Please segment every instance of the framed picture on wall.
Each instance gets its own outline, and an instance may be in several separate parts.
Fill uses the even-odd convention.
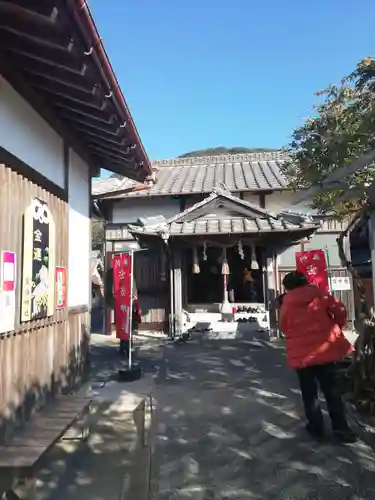
[[[21,317],[22,322],[45,318],[53,315],[55,308],[55,225],[53,217],[46,202],[38,198],[34,198],[26,210],[24,216],[23,241],[22,284]]]

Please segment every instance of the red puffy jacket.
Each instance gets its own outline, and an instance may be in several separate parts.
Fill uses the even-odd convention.
[[[317,364],[323,364],[342,360],[347,355],[354,349],[343,334],[342,329],[345,325],[347,320],[347,312],[345,306],[330,294],[323,292],[317,287],[313,285],[306,285],[287,292],[284,298],[280,312],[280,328],[286,338],[286,348],[289,365],[293,368],[301,368]]]

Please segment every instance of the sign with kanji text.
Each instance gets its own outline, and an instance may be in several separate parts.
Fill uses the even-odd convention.
[[[318,286],[322,291],[329,292],[329,284],[325,253],[323,250],[309,250],[302,252],[296,252],[296,270],[304,274],[308,280],[309,283]]]
[[[351,290],[351,282],[350,277],[331,277],[331,289],[334,291],[347,291]]]
[[[132,261],[133,257],[132,252],[125,252],[123,253],[113,255],[112,261],[113,269],[113,280],[114,302],[116,333],[116,337],[122,340],[127,340],[131,337],[132,295]]]
[[[38,198],[33,198],[24,215],[23,234],[23,247],[21,309],[21,322],[25,322],[33,320],[45,318],[53,315],[55,307],[55,225],[53,216],[46,202]]]

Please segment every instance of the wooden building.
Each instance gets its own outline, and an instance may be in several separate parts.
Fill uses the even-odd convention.
[[[25,421],[35,409],[44,404],[48,397],[64,391],[71,391],[83,381],[89,366],[91,283],[91,178],[98,175],[101,167],[141,181],[151,173],[150,165],[86,4],[72,0],[5,0],[0,3],[0,282],[0,442],[10,436],[16,425]]]
[[[125,179],[102,180],[93,184],[93,195],[106,219],[106,246],[107,256],[125,249],[142,247],[147,249],[135,254],[135,276],[143,317],[142,328],[167,331],[170,326],[169,315],[178,316],[181,310],[195,317],[202,311],[202,319],[209,312],[218,317],[223,305],[222,259],[224,247],[230,274],[228,280],[228,299],[232,306],[256,303],[272,315],[272,298],[280,291],[283,275],[296,267],[295,252],[312,249],[325,250],[331,278],[347,277],[347,272],[342,268],[338,254],[336,240],[342,225],[334,220],[321,220],[306,203],[292,207],[293,196],[279,167],[289,158],[282,152],[258,153],[158,160],[153,162],[153,174],[144,185]],[[254,274],[256,293],[249,297],[244,290],[244,269],[250,266],[255,259],[259,268]],[[337,295],[347,304],[351,316],[353,309],[352,290],[336,290]]]

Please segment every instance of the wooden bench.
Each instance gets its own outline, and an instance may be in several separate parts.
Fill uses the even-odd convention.
[[[80,439],[87,440],[89,433],[89,417],[92,398],[74,396],[60,396],[55,402],[38,413],[5,446],[0,446],[0,500],[16,500],[24,498],[36,500],[36,474],[41,460],[56,443],[62,439],[68,430],[76,423],[82,423]]]

